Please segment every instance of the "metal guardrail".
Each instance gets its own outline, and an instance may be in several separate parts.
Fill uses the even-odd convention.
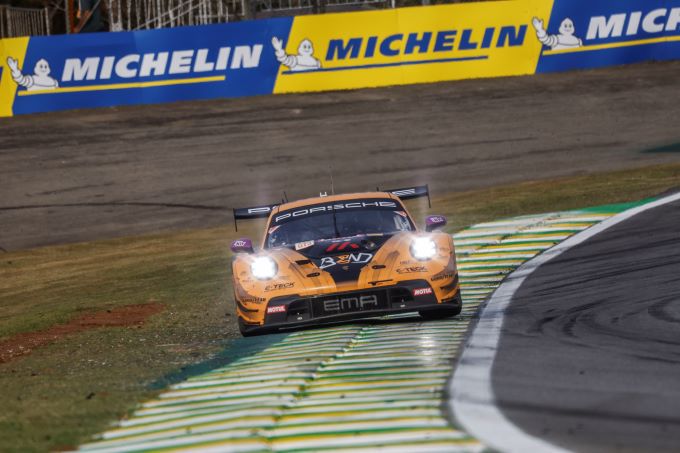
[[[256,4],[257,10],[263,12],[280,12],[302,10],[308,10],[315,13],[322,12],[327,9],[334,9],[340,7],[347,7],[356,6],[354,7],[369,6],[394,7],[396,1],[392,0],[259,0]]]
[[[108,5],[108,12],[111,31],[127,31],[162,28],[169,28],[181,26],[204,25],[214,23],[223,23],[229,21],[229,7],[226,1],[222,0],[109,0]]]
[[[263,16],[280,16],[309,13],[315,14],[330,11],[344,11],[360,9],[393,8],[401,6],[427,5],[433,3],[459,3],[473,0],[102,0],[103,13],[108,16],[110,31],[128,31],[221,23],[235,20],[250,19]],[[41,9],[0,6],[0,38],[24,36],[51,35],[53,31],[52,22],[53,16],[63,11],[65,15],[65,25],[67,30],[72,30],[77,0],[51,0],[49,6]],[[57,30],[62,26],[57,19]]]
[[[49,13],[47,8],[38,9],[36,8],[23,8],[7,6],[0,6],[0,38],[6,38],[26,36],[49,35],[51,34]]]

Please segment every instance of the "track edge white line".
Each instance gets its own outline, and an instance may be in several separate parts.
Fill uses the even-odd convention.
[[[524,263],[508,276],[493,293],[481,309],[479,320],[473,328],[456,365],[453,375],[448,384],[448,398],[446,402],[448,415],[470,434],[493,449],[504,452],[521,453],[532,451],[555,453],[567,452],[568,450],[526,433],[507,419],[496,405],[491,380],[491,373],[498,346],[505,312],[513,296],[527,277],[542,265],[575,246],[616,225],[634,216],[650,209],[680,200],[680,192],[659,199],[627,210],[613,216],[571,237]]]

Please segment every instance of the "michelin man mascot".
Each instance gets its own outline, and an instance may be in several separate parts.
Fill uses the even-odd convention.
[[[23,75],[18,66],[18,61],[8,56],[7,63],[10,69],[13,80],[19,85],[25,87],[29,91],[45,90],[56,89],[58,86],[58,81],[49,76],[50,72],[50,68],[48,62],[44,59],[38,60],[34,68],[34,75]]]
[[[582,47],[582,40],[575,36],[574,35],[575,28],[572,19],[566,18],[561,22],[558,35],[548,35],[545,29],[543,20],[534,17],[532,21],[533,27],[535,28],[538,40],[545,45],[551,48],[551,50],[561,50]]]
[[[272,42],[277,60],[292,71],[308,71],[322,68],[319,60],[313,56],[314,50],[312,42],[307,39],[302,40],[298,47],[298,55],[288,55],[283,48],[283,41],[273,36]]]

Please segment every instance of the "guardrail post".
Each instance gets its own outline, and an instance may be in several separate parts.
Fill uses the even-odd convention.
[[[44,10],[45,25],[46,35],[51,35],[51,29],[50,24],[49,11],[47,7],[45,7]]]
[[[255,19],[256,17],[256,12],[257,0],[244,0],[243,4],[244,8],[243,14],[246,20],[247,19]]]
[[[71,32],[71,17],[70,0],[64,0],[65,22],[66,30],[66,34],[70,34]]]
[[[326,9],[326,0],[312,0],[312,13],[315,14],[325,13]]]

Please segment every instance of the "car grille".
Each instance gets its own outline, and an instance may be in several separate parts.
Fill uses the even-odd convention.
[[[403,309],[417,302],[426,302],[420,297],[418,301],[414,300],[413,292],[414,288],[420,288],[429,286],[425,280],[413,280],[404,285],[387,287],[376,289],[369,289],[308,297],[283,296],[272,299],[269,303],[270,306],[285,303],[286,307],[285,321],[301,321],[313,318],[321,318],[356,313],[390,310],[395,309]]]
[[[311,308],[311,317],[321,317],[330,316],[348,313],[364,312],[394,308],[401,308],[405,307],[407,303],[413,300],[412,292],[409,288],[395,287],[377,290],[368,290],[321,296],[299,300],[290,305],[294,312],[294,306],[302,307],[304,305]]]
[[[311,303],[313,317],[329,316],[338,314],[378,310],[388,308],[388,294],[384,289],[379,291],[368,291],[357,293],[342,294],[330,296],[326,296],[310,299]]]

